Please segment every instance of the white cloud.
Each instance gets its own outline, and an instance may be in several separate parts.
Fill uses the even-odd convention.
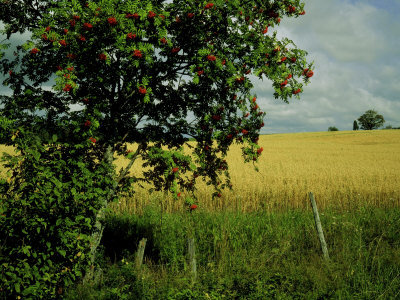
[[[400,39],[395,38],[400,30],[400,23],[399,14],[394,14],[391,10],[392,6],[383,4],[378,0],[361,1],[331,0],[322,1],[316,0],[305,1],[306,15],[293,19],[283,19],[281,26],[277,28],[280,38],[285,36],[292,40],[300,48],[306,50],[309,54],[309,60],[315,62],[315,71],[310,84],[305,89],[300,101],[294,101],[289,105],[283,105],[272,99],[273,90],[255,81],[255,91],[259,97],[260,106],[268,112],[265,132],[325,131],[330,126],[335,126],[342,130],[351,130],[353,121],[369,109],[375,109],[385,117],[386,121],[394,126],[400,126],[400,86],[397,81],[400,76],[400,59],[398,53],[400,46]]]

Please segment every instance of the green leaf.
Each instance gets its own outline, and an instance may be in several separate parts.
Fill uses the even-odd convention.
[[[22,293],[23,296],[27,296],[33,294],[35,290],[38,287],[34,286],[29,286],[29,287],[23,290]]]
[[[33,150],[32,153],[33,156],[36,161],[38,162],[40,158],[41,154],[40,153]]]
[[[66,251],[62,249],[58,249],[58,252],[64,257],[66,257]]]

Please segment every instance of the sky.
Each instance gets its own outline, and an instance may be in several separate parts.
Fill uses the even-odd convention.
[[[305,15],[298,18],[283,18],[281,24],[277,29],[278,37],[288,37],[300,48],[308,52],[308,61],[314,61],[314,74],[309,85],[305,87],[300,100],[294,99],[287,104],[273,98],[273,90],[269,81],[252,78],[260,107],[267,112],[264,128],[261,133],[279,133],[327,131],[330,126],[334,126],[341,130],[352,130],[354,121],[366,111],[372,109],[383,115],[386,121],[384,126],[400,127],[400,0],[305,0]]]
[[[383,115],[386,121],[385,126],[400,127],[400,0],[304,0],[306,14],[297,18],[282,18],[281,25],[276,28],[279,38],[288,37],[300,48],[308,52],[308,61],[314,61],[314,75],[302,94],[300,100],[294,99],[288,104],[274,98],[271,82],[267,80],[262,81],[255,77],[251,78],[255,86],[254,91],[257,95],[259,107],[267,113],[264,127],[260,134],[327,131],[329,127],[334,126],[341,130],[352,130],[353,122],[367,110],[372,109]],[[17,38],[21,40],[29,36],[25,35]]]

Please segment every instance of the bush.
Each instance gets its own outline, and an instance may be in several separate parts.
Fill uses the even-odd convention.
[[[11,179],[1,181],[0,190],[2,196],[0,210],[0,274],[1,278],[0,299],[8,299],[21,297],[39,299],[43,298],[50,299],[62,294],[69,285],[82,277],[90,262],[89,256],[91,236],[97,211],[100,206],[100,199],[104,198],[108,190],[107,169],[103,164],[94,165],[86,164],[84,160],[87,149],[79,149],[65,145],[51,145],[47,147],[40,144],[27,144],[18,156],[5,155],[3,158],[13,172]]]
[[[333,126],[334,127],[330,127],[329,126],[328,131],[338,131],[338,128],[337,128]]]

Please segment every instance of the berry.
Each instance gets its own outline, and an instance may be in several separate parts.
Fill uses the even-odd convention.
[[[114,26],[117,25],[117,21],[115,17],[111,17],[107,19],[107,23],[108,22],[110,26]]]
[[[145,88],[141,87],[139,87],[139,93],[144,95],[145,93],[146,95],[147,91]]]
[[[149,19],[151,19],[155,17],[156,15],[153,11],[149,11],[148,16]]]
[[[139,58],[143,57],[142,56],[142,52],[140,50],[136,49],[137,50],[134,50],[133,56]]]
[[[214,3],[207,3],[204,8],[207,9],[209,9],[213,7],[214,5]]]

